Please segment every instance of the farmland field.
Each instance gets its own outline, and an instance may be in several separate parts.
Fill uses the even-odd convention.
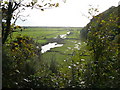
[[[36,40],[34,41],[38,43],[42,46],[45,45],[49,43],[52,43],[57,42],[59,44],[63,44],[63,46],[59,47],[53,48],[44,53],[42,53],[42,59],[45,61],[49,62],[49,58],[50,60],[53,59],[59,62],[60,63],[62,63],[64,60],[69,59],[73,52],[75,50],[79,49],[80,43],[81,43],[80,40],[80,30],[83,28],[77,27],[28,27],[23,30],[24,31],[15,32],[13,36],[15,37],[16,36],[20,35],[20,34],[24,36],[28,36],[32,38],[34,39],[32,40]],[[67,33],[68,32],[71,34],[67,35],[66,36],[65,38],[61,38],[60,35],[63,35]]]

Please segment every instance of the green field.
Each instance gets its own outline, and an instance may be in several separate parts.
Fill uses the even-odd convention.
[[[77,43],[80,43],[80,39],[79,34],[80,36],[80,30],[83,28],[77,27],[78,28],[74,27],[28,27],[23,30],[24,31],[15,32],[13,36],[15,37],[16,36],[21,34],[22,35],[28,36],[34,39],[35,41],[36,42],[40,44],[41,46],[51,42],[57,42],[59,45],[59,43],[64,45],[62,47],[58,47],[50,49],[51,50],[42,54],[42,59],[45,61],[49,62],[49,58],[50,60],[53,59],[61,63],[65,60],[69,58],[70,58],[71,54],[72,56],[73,51],[77,50],[77,48],[75,48],[77,44],[77,47],[80,47],[78,46],[79,44]],[[70,33],[71,34],[67,35],[65,39],[59,39],[58,36],[61,35],[65,34],[69,31]],[[53,38],[57,37],[56,38],[56,39]]]

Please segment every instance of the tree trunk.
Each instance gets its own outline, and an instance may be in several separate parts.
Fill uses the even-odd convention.
[[[12,15],[12,2],[9,2],[7,13],[6,24],[6,28],[3,29],[6,31],[3,31],[2,42],[3,45],[6,41],[10,32],[11,27],[10,29]]]

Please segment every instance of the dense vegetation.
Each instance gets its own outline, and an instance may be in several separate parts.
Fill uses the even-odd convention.
[[[89,58],[89,61],[87,65],[88,67],[85,73],[86,73],[87,76],[85,80],[86,80],[86,85],[89,87],[105,88],[108,87],[113,88],[118,87],[116,88],[120,87],[120,78],[119,80],[120,72],[120,36],[120,32],[119,27],[120,29],[119,22],[120,18],[119,16],[119,12],[120,6],[116,7],[112,7],[106,11],[102,13],[97,16],[93,17],[93,18],[89,24],[84,28],[81,31],[81,37],[83,37],[83,40],[86,40],[88,49],[91,53],[91,58]],[[83,36],[84,35],[86,36]]]
[[[19,29],[21,30],[21,27],[17,27],[18,32],[14,33],[14,34],[9,36],[3,45],[3,73],[2,71],[3,77],[3,88],[120,88],[120,38],[119,23],[120,19],[118,11],[119,5],[118,7],[114,7],[94,17],[93,18],[89,24],[81,30],[80,36],[81,37],[75,36],[80,34],[78,32],[79,28],[68,28],[73,33],[66,37],[66,39],[62,40],[58,37],[56,38],[60,40],[58,43],[64,43],[64,46],[50,50],[55,52],[47,52],[43,54],[41,52],[41,48],[37,48],[37,47],[41,47],[42,45],[53,41],[53,38],[57,35],[65,34],[67,32],[66,28],[56,28],[59,30],[55,30],[57,29],[53,27],[50,34],[49,29],[45,34],[45,31],[42,32],[42,34],[35,28],[30,28],[26,29],[21,32]],[[80,49],[74,49],[74,42],[79,43],[79,39],[83,39],[79,45]],[[71,49],[67,50],[68,45]],[[64,51],[67,51],[64,53],[68,55],[63,55]],[[33,30],[36,35],[33,34],[32,30]],[[46,27],[41,30],[46,30]],[[37,37],[37,33],[39,32],[38,36]],[[5,25],[3,22],[3,26]],[[14,28],[17,26],[13,27]]]

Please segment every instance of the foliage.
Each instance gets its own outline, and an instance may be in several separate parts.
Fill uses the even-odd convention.
[[[120,40],[119,35],[120,37],[119,26],[118,22],[120,18],[118,15],[118,8],[120,8],[120,6],[117,7],[113,7],[97,16],[93,17],[93,18],[91,21],[84,29],[87,29],[86,35],[87,37],[86,41],[87,43],[87,47],[90,52],[91,50],[91,58],[90,56],[89,61],[86,65],[86,71],[84,74],[85,86],[88,88],[118,88],[120,84],[120,81],[118,77],[120,76],[119,69],[119,63],[120,65],[119,59],[120,61],[119,56],[120,52],[119,48],[119,44],[118,40]],[[117,37],[117,42],[116,40]]]
[[[38,68],[37,64],[38,65],[40,61],[40,54],[39,52],[40,50],[36,48],[37,44],[35,44],[33,40],[27,37],[18,36],[14,41],[8,44],[4,45],[3,50],[3,66],[2,64],[3,70],[3,87],[9,87],[9,88],[13,87],[17,87],[21,82],[21,80],[25,79],[27,76],[32,75],[36,72],[37,72]]]

